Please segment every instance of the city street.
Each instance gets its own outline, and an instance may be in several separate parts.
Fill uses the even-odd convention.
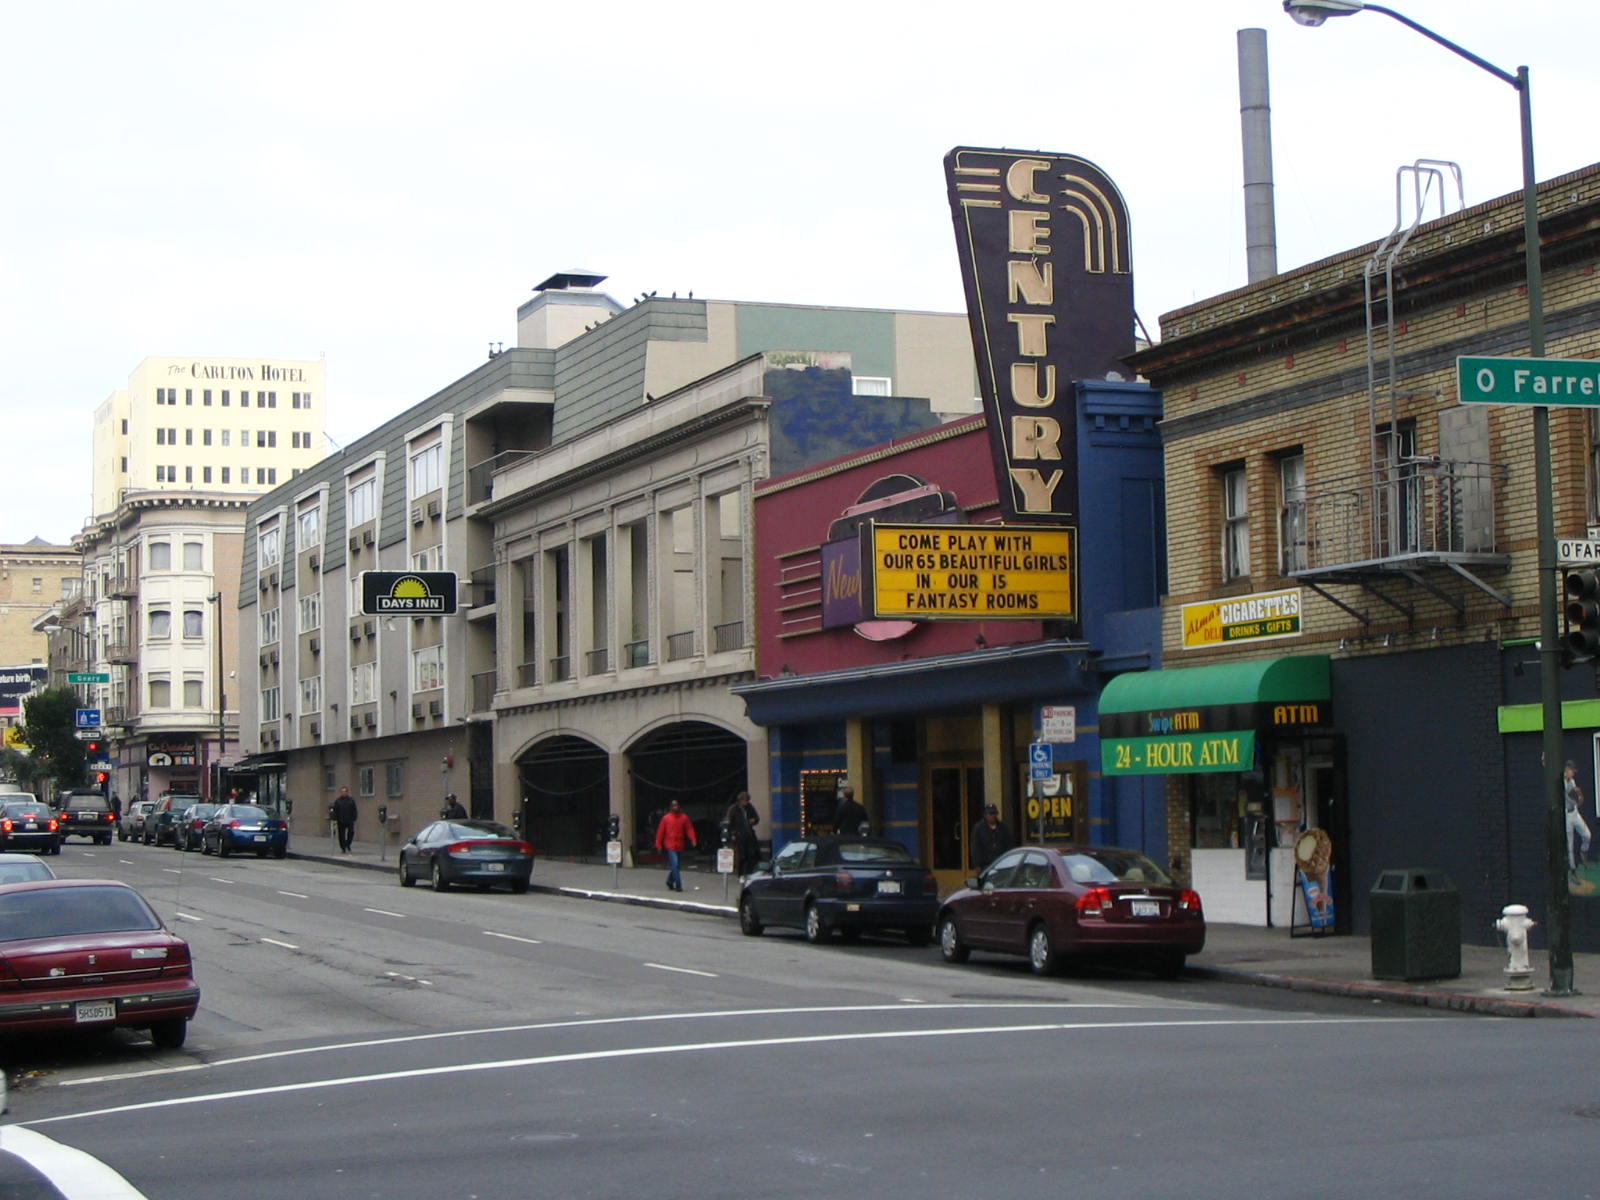
[[[1516,1160],[1520,1195],[1573,1195],[1574,1143],[1594,1127],[1581,1111],[1600,1104],[1600,1087],[1577,1072],[1594,1037],[1590,1023],[1468,1017],[1196,980],[1167,985],[1135,974],[1034,979],[1021,961],[946,967],[934,951],[887,942],[812,947],[796,936],[741,937],[731,920],[554,897],[403,890],[385,875],[298,861],[220,860],[141,846],[70,846],[58,858],[63,876],[116,876],[137,885],[194,946],[204,1002],[183,1050],[160,1052],[137,1036],[7,1046],[11,1108],[0,1131],[0,1191],[7,1196],[464,1196],[521,1190],[562,1196],[802,1196],[865,1188],[885,1196],[1019,1194],[1024,1187],[1171,1191],[1218,1196],[1299,1186],[1310,1163],[1344,1195],[1409,1181],[1462,1196],[1505,1194],[1504,1163]],[[1499,1123],[1483,1127],[1483,1095],[1493,1092]]]

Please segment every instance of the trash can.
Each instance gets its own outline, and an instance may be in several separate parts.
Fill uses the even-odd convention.
[[[1411,868],[1383,870],[1370,892],[1371,972],[1376,979],[1415,980],[1455,978],[1461,974],[1461,896],[1445,873],[1437,869]]]

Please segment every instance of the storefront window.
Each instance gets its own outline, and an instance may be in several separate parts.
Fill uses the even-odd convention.
[[[1224,849],[1236,845],[1238,789],[1236,775],[1229,773],[1191,775],[1192,843],[1194,849]]]

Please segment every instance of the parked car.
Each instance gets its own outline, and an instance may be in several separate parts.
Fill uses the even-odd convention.
[[[148,903],[135,889],[116,881],[51,879],[0,885],[0,977],[5,980],[0,1007],[0,1034],[15,1035],[43,1031],[121,1027],[146,1028],[159,1048],[181,1047],[199,1000],[188,943],[168,931]]]
[[[0,885],[42,879],[52,879],[56,877],[50,867],[34,855],[13,853],[0,853]]]
[[[9,801],[0,797],[0,851],[30,850],[48,854],[59,854],[62,836],[56,814],[49,806],[31,798],[27,801]]]
[[[181,851],[191,851],[201,847],[201,834],[207,822],[220,806],[212,803],[203,802],[189,805],[173,823],[173,843],[175,848]]]
[[[103,845],[110,845],[115,829],[115,816],[108,798],[97,788],[85,787],[68,789],[58,794],[56,804],[59,831],[63,840],[69,836],[82,836]]]
[[[458,819],[431,822],[400,848],[398,870],[401,886],[414,886],[420,876],[428,876],[435,891],[446,891],[451,885],[471,883],[481,890],[502,882],[518,895],[529,889],[534,862],[533,848],[508,827],[488,820]]]
[[[866,931],[893,931],[903,934],[913,946],[929,942],[938,905],[936,878],[896,840],[857,834],[803,838],[789,843],[770,863],[763,863],[747,879],[740,893],[738,907],[741,932],[758,937],[769,924],[802,929],[808,942],[826,941],[835,929],[851,940]]]
[[[160,795],[146,817],[141,841],[146,845],[175,844],[175,828],[184,811],[201,800],[198,795],[186,793],[168,793]]]
[[[200,847],[203,854],[215,852],[221,857],[235,851],[256,853],[257,857],[263,857],[269,852],[279,859],[287,855],[288,825],[286,820],[276,817],[265,809],[254,805],[232,804],[217,806],[202,829]]]
[[[142,840],[146,817],[155,804],[154,800],[136,800],[128,803],[118,825],[118,841]]]
[[[1052,974],[1068,959],[1098,960],[1143,965],[1165,979],[1181,972],[1187,955],[1199,952],[1205,943],[1205,924],[1199,894],[1175,884],[1165,871],[1137,850],[1092,846],[1028,847],[1008,851],[944,902],[939,911],[938,931],[941,953],[947,962],[964,962],[973,950],[1026,956],[1035,974]]]

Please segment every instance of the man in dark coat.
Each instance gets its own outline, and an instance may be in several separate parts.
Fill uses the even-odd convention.
[[[868,821],[868,814],[864,807],[856,800],[853,787],[846,785],[843,789],[834,817],[833,833],[856,835],[862,833],[862,828]]]
[[[748,791],[741,791],[726,813],[724,818],[730,825],[732,844],[735,854],[735,873],[742,877],[753,872],[760,856],[759,838],[756,831],[759,816],[754,809]]]
[[[1010,830],[999,817],[998,808],[992,803],[985,806],[983,818],[976,823],[972,832],[971,847],[973,869],[980,873],[1001,854],[1015,846],[1015,840]]]
[[[336,824],[339,850],[347,854],[351,852],[354,828],[358,815],[357,803],[350,794],[347,787],[341,787],[339,794],[333,804],[333,817]]]
[[[466,809],[461,804],[454,793],[447,795],[442,815],[443,819],[462,819],[468,816]]]

